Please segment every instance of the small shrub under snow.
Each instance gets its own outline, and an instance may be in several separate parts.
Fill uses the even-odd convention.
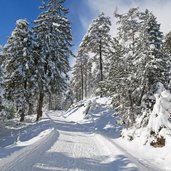
[[[144,110],[143,114],[137,118],[135,126],[129,129],[122,132],[122,136],[127,138],[128,140],[132,140],[136,137],[140,137],[144,139],[146,141],[143,141],[144,144],[148,143],[153,146],[156,147],[161,147],[166,145],[167,139],[171,139],[171,95],[170,91],[166,90],[162,84],[158,83],[156,86],[156,89],[154,93],[155,101],[155,103],[152,110]]]

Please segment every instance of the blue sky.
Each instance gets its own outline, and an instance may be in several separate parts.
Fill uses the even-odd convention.
[[[39,13],[38,7],[40,3],[39,2],[41,1],[35,0],[1,0],[0,11],[0,44],[5,44],[7,40],[15,26],[16,20],[18,19],[27,18],[29,22],[36,18],[36,17]]]
[[[41,11],[38,7],[41,5],[41,0],[1,0],[0,11],[0,44],[4,45],[6,42],[12,31],[15,27],[16,20],[20,19],[24,19],[26,18],[29,22],[31,25],[33,20],[35,20]],[[85,16],[89,18],[90,21],[94,16],[92,11],[88,9],[88,5],[84,3],[86,1],[84,0],[67,0],[65,4],[66,7],[69,8],[69,12],[68,17],[71,22],[72,26],[73,42],[74,45],[73,50],[76,51],[77,47],[86,31],[84,24],[82,23],[81,16]]]
[[[70,12],[68,16],[72,24],[73,42],[74,46],[72,51],[76,51],[80,42],[93,18],[95,18],[99,13],[103,12],[107,15],[111,17],[113,24],[111,31],[114,36],[117,32],[116,27],[116,22],[113,16],[113,12],[117,6],[120,12],[126,12],[130,8],[139,6],[143,10],[147,8],[153,12],[158,19],[159,23],[161,23],[161,29],[166,33],[171,30],[171,17],[171,0],[66,0],[65,6],[68,8]],[[40,11],[38,8],[41,4],[41,0],[0,0],[1,5],[0,6],[0,44],[4,45],[6,42],[12,31],[15,27],[15,23],[17,19],[27,19],[31,23],[35,19],[36,19]]]

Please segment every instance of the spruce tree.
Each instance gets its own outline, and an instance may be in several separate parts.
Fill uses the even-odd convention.
[[[2,51],[3,49],[1,45],[0,48],[0,116],[3,108],[3,102],[2,104],[3,96],[3,92],[4,94],[3,87],[3,72],[2,68],[3,60],[3,55]]]
[[[119,90],[116,90],[119,92],[118,97],[122,97],[119,101],[121,102],[119,106],[120,106],[120,110],[122,111],[124,120],[129,124],[127,125],[131,125],[133,124],[135,120],[135,116],[137,108],[136,108],[134,104],[136,100],[136,95],[135,91],[137,87],[138,83],[137,82],[137,78],[135,74],[136,73],[136,69],[134,65],[133,61],[136,57],[138,53],[139,43],[140,27],[139,12],[138,8],[132,8],[125,14],[121,14],[115,13],[115,16],[118,20],[117,24],[119,24],[117,38],[119,43],[121,44],[123,53],[122,54],[122,65],[123,70],[122,71],[122,78],[120,78],[121,81],[119,85],[120,85]]]
[[[147,10],[146,10],[143,15],[143,25],[142,29],[141,36],[143,39],[141,41],[141,49],[140,49],[138,58],[136,59],[137,73],[138,71],[137,77],[141,78],[140,81],[139,92],[141,93],[139,97],[140,97],[141,102],[142,106],[142,111],[143,115],[140,117],[139,122],[139,126],[141,127],[148,124],[149,119],[155,102],[155,98],[153,95],[156,90],[157,85],[161,84],[161,83],[168,87],[168,79],[169,81],[168,75],[169,57],[162,47],[163,45],[163,35],[161,31],[160,30],[160,24],[158,24],[156,18],[152,13]]]
[[[109,33],[111,24],[110,18],[105,16],[104,13],[102,13],[95,19],[89,27],[87,34],[84,37],[82,42],[80,46],[80,50],[82,51],[82,54],[87,53],[89,56],[90,57],[88,61],[91,62],[92,69],[91,70],[93,78],[93,88],[94,90],[99,87],[99,82],[105,81],[104,80],[104,76],[105,62],[108,57],[108,45],[111,40],[111,37]],[[100,89],[100,94],[102,97],[102,92]]]
[[[162,34],[160,30],[160,26],[157,22],[155,16],[147,10],[145,12],[141,12],[136,8],[132,8],[125,14],[120,15],[116,13],[116,17],[119,19],[118,24],[120,24],[119,29],[118,36],[118,40],[122,47],[123,55],[121,59],[123,69],[121,73],[123,73],[121,81],[119,84],[120,86],[116,92],[120,92],[119,97],[123,96],[117,100],[121,102],[120,105],[122,113],[124,113],[123,117],[127,119],[129,126],[133,125],[138,114],[140,114],[142,109],[141,103],[144,95],[149,93],[154,84],[160,81],[165,83],[167,75],[166,65],[168,58],[163,55],[161,47],[162,47]]]
[[[76,58],[75,64],[73,68],[72,77],[71,86],[72,90],[74,93],[74,97],[76,101],[79,101],[83,99],[83,66],[82,61],[79,55]]]
[[[141,48],[139,49],[139,53],[136,59],[135,58],[135,63],[142,67],[140,68],[139,66],[139,69],[145,78],[144,78],[147,82],[148,90],[152,85],[158,81],[165,83],[165,76],[166,70],[165,72],[166,63],[166,59],[162,52],[162,46],[163,42],[162,41],[163,35],[161,31],[160,30],[160,24],[158,24],[156,18],[152,13],[147,10],[146,10],[142,16],[141,18],[143,21],[143,26],[142,26],[140,35],[141,39],[140,42]]]
[[[108,96],[112,96],[113,98],[113,105],[116,107],[122,103],[121,101],[123,98],[123,88],[125,81],[126,78],[125,77],[127,73],[126,74],[125,67],[125,61],[123,57],[124,53],[125,53],[123,48],[122,46],[116,38],[113,38],[110,44],[109,57],[109,59],[110,63],[108,64],[109,70],[108,68],[107,79],[104,84],[102,90],[103,88],[103,92]]]
[[[169,86],[165,85],[168,89],[171,89],[171,80],[170,82],[171,78],[171,32],[170,32],[167,34],[166,35],[164,39],[164,42],[162,48],[163,55],[167,58],[167,68],[166,68],[168,72],[167,71],[168,75],[166,75],[166,77],[167,81],[168,85]]]
[[[82,53],[82,49],[80,48],[76,57],[76,61],[74,67],[73,66],[73,71],[72,76],[73,74],[72,82],[72,86],[71,86],[73,91],[75,92],[74,95],[77,101],[83,100],[85,98],[89,97],[89,94],[91,90],[90,85],[91,87],[91,82],[90,84],[91,78],[91,65],[89,61],[89,55],[86,53]]]
[[[50,0],[44,1],[40,8],[43,10],[36,21],[34,21],[35,27],[33,28],[35,36],[36,41],[35,52],[37,67],[37,72],[38,90],[39,94],[37,108],[37,121],[42,115],[42,111],[44,96],[48,94],[50,97],[53,92],[57,93],[63,91],[66,87],[66,82],[68,77],[66,73],[70,70],[68,59],[71,54],[71,42],[72,40],[70,24],[66,16],[69,11],[63,7],[64,0]]]
[[[27,21],[25,20],[17,20],[16,25],[16,27],[12,33],[5,46],[4,47],[3,56],[4,54],[4,82],[5,96],[7,100],[11,101],[11,102],[18,112],[21,118],[20,121],[23,121],[24,119],[26,109],[29,99],[30,95],[30,91],[32,79],[33,66],[32,51],[31,46],[32,48],[32,42],[31,33],[28,27],[29,25]]]

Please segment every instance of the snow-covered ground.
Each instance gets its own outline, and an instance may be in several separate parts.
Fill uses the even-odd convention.
[[[86,101],[83,101],[69,109],[67,112],[58,111],[52,112],[46,112],[40,122],[36,123],[32,121],[20,124],[16,121],[11,121],[11,123],[7,123],[6,128],[0,131],[0,171],[54,171],[52,170],[61,171],[65,170],[69,171],[139,171],[137,170],[146,171],[160,171],[166,169],[166,165],[169,160],[168,158],[164,158],[158,157],[162,149],[155,149],[151,147],[144,147],[139,145],[136,141],[132,142],[128,142],[124,139],[120,138],[120,131],[122,127],[117,124],[117,116],[111,116],[115,113],[110,107],[110,101],[106,98],[98,99],[100,98],[93,98]],[[168,170],[171,169],[168,164]],[[2,123],[0,127],[4,127]]]

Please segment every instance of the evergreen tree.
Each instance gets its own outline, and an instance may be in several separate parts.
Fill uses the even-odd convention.
[[[123,47],[122,49],[122,45],[120,45],[118,40],[115,38],[113,38],[110,44],[109,57],[109,59],[110,63],[108,65],[109,67],[107,75],[107,79],[102,86],[102,89],[105,95],[106,94],[108,96],[112,96],[113,98],[113,103],[115,107],[116,107],[122,103],[121,101],[123,98],[123,87],[125,83],[125,77],[127,73],[126,74],[125,67],[125,61],[123,57],[124,53],[125,53]]]
[[[16,25],[16,27],[12,33],[12,34],[8,40],[6,46],[5,44],[3,53],[4,57],[4,82],[5,96],[7,100],[11,101],[13,107],[14,106],[15,107],[19,114],[21,118],[20,121],[23,121],[24,119],[26,108],[29,101],[29,97],[31,96],[30,92],[32,87],[31,86],[33,79],[32,81],[33,65],[34,65],[32,57],[32,42],[31,33],[28,27],[29,25],[27,21],[25,20],[17,20]]]
[[[141,49],[139,49],[139,53],[136,58],[134,63],[138,64],[139,65],[139,69],[145,78],[144,78],[147,82],[148,90],[152,85],[158,81],[165,83],[163,82],[165,82],[166,64],[167,59],[165,57],[162,52],[162,43],[163,45],[162,38],[163,36],[161,31],[160,30],[160,24],[157,23],[156,18],[153,14],[146,10],[144,14],[143,14],[141,18],[143,19],[143,25],[141,30],[140,37],[142,38],[140,41]]]
[[[71,85],[72,90],[74,93],[74,97],[76,101],[79,101],[83,99],[83,66],[82,61],[79,56],[79,54],[76,58],[76,60],[75,64],[73,68]]]
[[[3,92],[4,94],[3,87],[3,72],[2,68],[3,60],[3,55],[2,51],[3,49],[0,45],[0,114],[2,112],[3,106],[2,102],[3,98]]]
[[[121,14],[115,13],[115,16],[118,20],[119,27],[118,28],[118,34],[117,38],[122,47],[122,58],[119,57],[120,61],[123,63],[118,66],[122,65],[121,66],[122,70],[119,74],[123,77],[121,79],[120,77],[119,90],[115,90],[120,93],[116,95],[119,97],[123,97],[118,99],[121,103],[119,105],[121,112],[122,110],[124,121],[125,121],[130,125],[134,124],[135,118],[135,114],[138,112],[134,111],[138,109],[134,106],[136,95],[135,91],[136,89],[138,84],[137,82],[137,78],[135,74],[136,73],[136,69],[133,62],[136,57],[138,53],[139,44],[140,26],[141,26],[139,18],[139,12],[138,8],[132,8],[125,14]]]
[[[145,12],[141,14],[141,18],[143,21],[143,23],[140,36],[142,38],[140,41],[141,48],[139,49],[139,53],[134,61],[135,66],[137,69],[136,75],[138,79],[139,86],[137,86],[136,92],[138,96],[137,97],[137,105],[142,104],[142,107],[141,105],[143,116],[140,117],[144,120],[140,123],[144,126],[147,122],[150,116],[149,114],[153,108],[154,103],[155,99],[153,95],[155,91],[154,87],[156,87],[157,82],[160,82],[166,85],[167,85],[168,78],[168,56],[163,53],[162,48],[162,44],[163,46],[162,37],[162,33],[160,30],[160,26],[157,22],[155,16],[147,10]]]
[[[82,53],[82,55],[86,53],[89,55],[88,63],[90,64],[91,62],[91,71],[93,79],[90,81],[93,81],[92,86],[93,84],[93,89],[98,88],[98,86],[99,82],[104,80],[104,76],[105,62],[108,57],[108,45],[111,39],[110,35],[109,33],[111,24],[110,19],[110,18],[105,16],[104,13],[102,13],[94,20],[93,21],[89,28],[87,33],[84,37],[82,42],[80,46],[80,50]],[[102,93],[100,89],[100,94],[102,97]],[[90,67],[89,70],[90,72]]]
[[[81,51],[79,51],[77,56],[76,57],[76,61],[73,70],[72,89],[74,90],[76,99],[77,101],[82,100],[85,98],[89,97],[89,93],[91,92],[91,87],[90,89],[91,83],[90,84],[91,78],[91,63],[89,62],[89,58],[88,54],[84,53],[83,55]]]
[[[170,32],[166,34],[164,41],[164,43],[163,48],[168,55],[171,56],[171,30]]]
[[[44,11],[38,16],[38,19],[33,22],[37,25],[33,29],[35,34],[36,44],[35,48],[35,52],[37,68],[37,74],[38,88],[39,94],[37,108],[37,120],[42,116],[42,112],[43,102],[45,94],[48,94],[50,98],[52,93],[59,93],[66,88],[67,73],[69,70],[69,64],[68,59],[71,54],[71,41],[72,39],[70,27],[70,23],[66,17],[68,10],[63,7],[64,0],[49,0],[44,2],[40,8]]]
[[[139,12],[138,8],[133,8],[128,11],[128,13],[121,15],[116,13],[116,17],[120,20],[118,22],[120,25],[118,35],[118,39],[122,46],[123,55],[121,60],[122,64],[122,78],[119,84],[118,90],[114,90],[120,94],[116,96],[123,97],[118,99],[118,101],[121,101],[120,106],[122,113],[124,113],[123,117],[127,119],[129,126],[133,125],[137,116],[137,114],[140,114],[142,109],[141,105],[142,101],[144,95],[150,92],[153,85],[158,81],[165,82],[167,73],[166,69],[166,62],[168,58],[164,56],[161,49],[162,43],[162,34],[160,31],[160,25],[158,24],[154,15],[147,10],[144,12]]]
[[[171,80],[170,82],[171,78],[171,32],[170,32],[165,36],[164,41],[162,48],[162,51],[165,57],[167,57],[168,61],[167,59],[167,65],[168,75],[166,75],[168,86],[168,88],[171,89]],[[166,86],[167,88],[167,85],[165,85]]]

